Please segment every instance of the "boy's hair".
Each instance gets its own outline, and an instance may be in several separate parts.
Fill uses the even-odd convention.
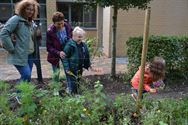
[[[58,12],[58,11],[54,13],[52,17],[52,19],[53,23],[58,22],[64,20],[64,14],[62,12]]]
[[[85,31],[81,28],[77,26],[78,27],[75,27],[72,33],[73,33],[73,39],[77,39],[78,35],[82,36],[81,40],[82,39],[84,39],[85,35]]]
[[[151,72],[153,76],[153,80],[156,81],[160,79],[163,79],[165,75],[165,64],[166,66],[165,61],[162,57],[154,57],[154,58],[151,62],[149,66],[150,72]]]

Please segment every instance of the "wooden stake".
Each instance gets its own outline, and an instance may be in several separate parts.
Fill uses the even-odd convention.
[[[146,10],[145,15],[145,20],[144,27],[143,42],[142,54],[141,63],[141,67],[140,71],[141,70],[140,75],[139,86],[138,91],[137,106],[138,111],[141,105],[140,104],[140,102],[142,98],[143,85],[144,79],[144,75],[145,65],[147,53],[148,45],[149,30],[150,16],[151,11],[150,7]]]

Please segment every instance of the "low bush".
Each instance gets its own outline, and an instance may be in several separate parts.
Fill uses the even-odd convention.
[[[20,97],[20,101],[22,104],[16,106],[14,109],[10,108],[11,104],[15,101],[10,101],[10,89],[13,89],[4,82],[0,82],[0,124],[2,125],[6,124],[7,125],[115,125],[113,124],[122,125],[132,125],[136,124],[151,125],[182,125],[187,124],[188,114],[188,98],[182,99],[162,99],[150,100],[144,99],[142,105],[141,113],[139,116],[136,112],[136,104],[130,95],[121,94],[116,96],[117,97],[113,100],[104,93],[103,89],[103,85],[100,84],[100,81],[96,81],[93,88],[94,89],[85,91],[80,95],[64,95],[63,97],[58,94],[57,88],[48,86],[44,89],[38,89],[33,85],[29,83],[22,83],[16,86],[16,90],[17,89],[22,92],[15,94]]]
[[[102,55],[102,53],[103,55],[102,50],[99,50],[102,48],[99,47],[99,43],[98,43],[96,38],[87,38],[85,41],[88,47],[88,48],[90,55],[91,58],[98,57]]]
[[[177,100],[173,99],[165,99],[145,101],[145,103],[143,104],[145,112],[142,113],[141,118],[142,116],[141,120],[144,125],[186,125],[188,122],[188,107],[187,109],[188,103],[188,98],[184,98],[186,99],[181,99]]]

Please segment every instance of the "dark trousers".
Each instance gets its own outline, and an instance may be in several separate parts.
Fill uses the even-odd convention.
[[[79,78],[82,74],[82,69],[78,70],[76,69],[72,69],[71,72],[72,74],[67,73],[66,71],[65,75],[66,74],[67,85],[67,89],[69,93],[74,94],[79,94],[79,82],[80,78]]]
[[[138,90],[133,88],[131,88],[133,95],[134,93],[137,97],[138,95]],[[146,90],[142,90],[142,97],[143,99],[143,95],[148,92]]]

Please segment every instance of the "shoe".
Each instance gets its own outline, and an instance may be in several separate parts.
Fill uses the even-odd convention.
[[[15,98],[19,105],[20,104],[21,105],[22,104],[20,100],[20,97],[16,96]]]
[[[135,94],[131,94],[131,97],[135,100],[133,101],[137,101],[137,96]]]

